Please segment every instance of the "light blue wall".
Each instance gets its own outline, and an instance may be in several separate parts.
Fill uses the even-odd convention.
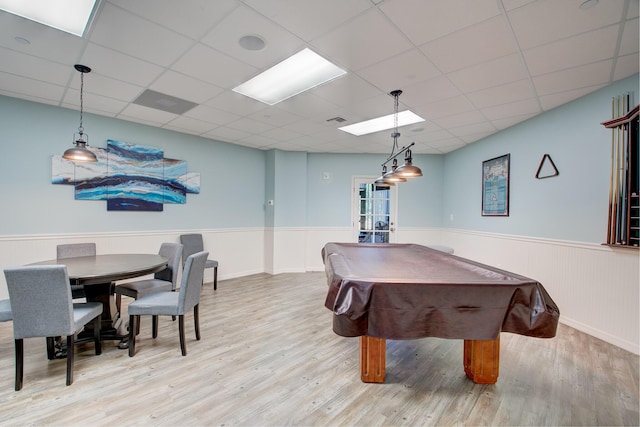
[[[444,159],[444,168],[442,224],[447,227],[517,235],[595,243],[603,243],[606,234],[611,150],[611,132],[600,124],[611,119],[611,98],[629,92],[635,93],[634,106],[638,101],[638,74],[562,106],[457,151],[447,154]],[[510,217],[481,217],[481,165],[484,160],[511,153]],[[545,152],[550,155],[560,173],[556,178],[536,179],[535,174]]]
[[[386,155],[362,154],[324,154],[308,153],[307,224],[312,227],[347,227],[351,225],[352,181],[353,176],[379,176],[381,171],[381,163],[386,159]],[[398,225],[406,227],[419,226],[440,226],[441,211],[442,155],[414,155],[414,164],[422,169],[424,176],[399,185],[398,194]],[[325,172],[329,174],[330,179],[324,179]]]
[[[84,125],[91,145],[106,148],[106,140],[110,138],[164,149],[166,157],[187,160],[188,170],[201,173],[201,194],[187,194],[187,203],[182,205],[166,204],[163,212],[107,212],[105,201],[75,201],[73,186],[51,185],[51,158],[53,154],[60,154],[71,145],[73,135],[78,126],[80,114],[76,111],[0,96],[0,141],[2,148],[0,159],[0,181],[2,185],[2,220],[0,224],[0,234],[110,232],[136,230],[197,229],[264,226],[265,174],[265,152],[106,117],[85,114]],[[239,175],[234,169],[241,164],[244,172]]]
[[[188,194],[186,205],[164,205],[164,212],[108,212],[105,202],[74,201],[72,186],[51,185],[51,155],[62,153],[70,145],[80,117],[76,111],[0,96],[0,141],[3,149],[0,164],[3,208],[0,235],[39,233],[70,233],[249,227],[349,227],[351,219],[351,185],[353,176],[377,175],[385,155],[327,154],[256,150],[110,118],[86,114],[84,124],[92,145],[105,148],[108,138],[163,148],[167,157],[187,160],[189,171],[201,172],[201,195]],[[611,132],[599,124],[610,118],[610,97],[629,91],[638,92],[637,75],[447,155],[414,155],[414,163],[422,168],[424,176],[400,185],[398,189],[399,227],[444,227],[599,243],[604,240],[607,216]],[[509,217],[481,217],[481,162],[506,153],[511,153],[511,192]],[[538,164],[545,153],[550,154],[560,172],[558,177],[540,180],[534,179]],[[276,202],[270,211],[266,203],[270,198]],[[235,172],[240,165],[244,173]],[[331,178],[322,179],[326,171]]]

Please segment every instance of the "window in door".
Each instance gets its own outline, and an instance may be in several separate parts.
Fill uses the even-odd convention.
[[[394,215],[395,199],[395,187],[385,188],[378,187],[373,184],[373,179],[368,178],[366,179],[355,179],[354,188],[357,193],[355,199],[356,209],[354,209],[355,216],[354,227],[357,233],[357,241],[360,243],[389,243],[394,241],[395,221]]]

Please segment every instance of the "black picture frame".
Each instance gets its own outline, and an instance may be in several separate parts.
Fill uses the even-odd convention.
[[[510,168],[510,153],[487,160],[482,162],[482,216],[509,216]]]

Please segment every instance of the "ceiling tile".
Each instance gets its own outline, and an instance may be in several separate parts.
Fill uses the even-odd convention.
[[[204,134],[203,136],[214,139],[222,141],[237,141],[250,135],[250,133],[246,131],[225,127],[218,127]]]
[[[106,2],[100,13],[100,18],[93,26],[90,39],[94,43],[158,65],[166,66],[172,63],[190,47],[194,42],[190,39],[114,6]]]
[[[523,51],[526,64],[531,75],[535,76],[564,69],[612,58],[615,52],[619,29],[618,24],[601,29],[547,44]]]
[[[457,114],[441,118],[433,119],[433,122],[442,128],[448,129],[453,128],[457,128],[463,126],[485,122],[486,122],[487,118],[478,111],[474,110],[459,114]]]
[[[155,81],[150,85],[150,89],[159,92],[196,103],[202,103],[220,94],[223,90],[222,88],[185,75],[169,70],[164,73]]]
[[[200,40],[201,42],[217,50],[262,70],[269,68],[301,50],[304,46],[304,42],[286,30],[249,8],[243,6],[236,9],[221,23]],[[244,36],[258,36],[264,40],[265,46],[262,50],[256,51],[248,50],[240,46],[239,41]]]
[[[476,106],[479,108],[484,108],[530,98],[535,95],[531,82],[527,79],[521,80],[490,88],[467,94],[468,99]]]
[[[597,90],[604,86],[603,84],[600,85],[592,86],[571,90],[555,93],[548,95],[540,96],[540,101],[544,111],[550,110],[559,106],[566,103],[570,102],[596,90]]]
[[[255,120],[245,117],[233,122],[229,123],[227,127],[245,131],[251,134],[259,134],[268,130],[273,129],[273,126],[267,124],[263,122]]]
[[[73,73],[77,73],[73,67],[48,61],[37,57],[4,48],[0,48],[0,72],[6,73],[63,86],[67,84]]]
[[[533,78],[534,85],[538,94],[543,95],[574,89],[608,83],[613,61],[609,60],[556,72],[547,74]]]
[[[267,2],[263,0],[244,0],[244,2],[262,14],[286,28],[306,41],[310,41],[318,37],[372,7],[368,0],[324,0],[320,2],[312,2],[281,0],[275,0]]]
[[[63,64],[72,64],[76,61],[84,46],[84,41],[80,38],[70,34],[0,10],[0,47],[3,47]],[[16,41],[16,37],[28,40],[27,44]]]
[[[503,85],[503,84],[525,79],[527,74],[519,55],[513,54],[501,58],[453,72],[446,75],[457,88],[464,92],[473,92],[492,87]]]
[[[482,135],[486,136],[496,131],[495,127],[489,122],[484,122],[465,126],[457,127],[450,129],[450,132],[454,135],[459,137],[463,137],[465,136],[470,137],[476,135]]]
[[[204,105],[199,105],[188,111],[183,115],[188,117],[215,124],[219,126],[235,121],[241,118],[241,116],[225,111]]]
[[[414,44],[420,45],[485,20],[500,15],[496,0],[475,0],[470,2],[466,0],[431,1],[417,0],[390,0],[382,3],[380,9],[390,18],[393,23],[405,33]]]
[[[217,51],[202,44],[197,44],[191,49],[172,66],[174,70],[201,80],[208,83],[225,88],[232,88],[242,83],[257,74],[258,69],[252,66]]]
[[[638,53],[629,55],[618,58],[615,65],[614,79],[617,80],[632,76],[633,74],[637,74],[639,71],[639,58]]]
[[[89,43],[84,53],[80,62],[81,63],[92,68],[92,73],[98,74],[118,80],[145,87],[153,81],[162,72],[162,68],[158,66],[95,44]]]
[[[127,106],[127,102],[109,97],[91,93],[85,91],[83,95],[83,109],[88,112],[105,115],[114,116],[118,114]],[[80,106],[80,90],[69,89],[65,95],[61,106],[79,110]]]
[[[107,0],[111,3],[136,14],[169,29],[187,36],[193,39],[199,39],[214,25],[219,22],[240,3],[235,0],[182,0],[178,1],[172,0]]]
[[[16,97],[32,100],[39,102],[45,102],[49,104],[55,104],[59,103],[63,96],[65,90],[64,86],[44,82],[12,74],[0,72],[0,93],[7,96]]]
[[[200,134],[205,133],[212,130],[217,127],[216,125],[211,123],[199,120],[190,117],[180,116],[167,123],[164,127],[167,128],[180,131],[184,131],[188,133]]]
[[[505,18],[501,15],[450,34],[420,46],[420,50],[444,73],[446,73],[499,58],[516,52],[516,47]],[[486,41],[492,39],[491,48],[487,50]]]
[[[359,77],[352,74],[348,74],[338,78],[312,89],[313,94],[342,107],[359,104],[364,101],[379,95],[379,90],[369,83]]]
[[[417,83],[409,86],[404,89],[401,97],[400,102],[411,107],[415,107],[425,105],[444,99],[452,98],[461,95],[461,92],[453,85],[449,79],[443,76],[440,76],[435,78]]]
[[[432,119],[444,117],[466,112],[473,110],[475,108],[467,98],[463,96],[458,96],[450,98],[444,99],[430,104],[422,105],[414,110],[415,113],[426,119]]]
[[[320,54],[327,55],[327,58],[341,67],[346,67],[356,70],[370,66],[407,50],[412,47],[406,38],[381,15],[376,8],[343,25],[327,34],[313,41],[312,45],[318,49]],[[375,31],[369,30],[375,27]]]
[[[527,49],[616,23],[621,19],[624,1],[602,1],[594,7],[586,10],[579,9],[580,1],[539,0],[517,9],[508,12],[508,17],[521,49]]]
[[[535,114],[541,112],[541,108],[536,98],[530,98],[532,99],[523,100],[507,104],[504,104],[492,107],[484,108],[481,111],[485,117],[492,121],[500,119],[528,114]]]
[[[619,55],[626,55],[638,52],[639,48],[640,39],[639,32],[639,20],[637,19],[625,21],[623,32],[620,48]]]
[[[119,118],[132,119],[135,121],[140,121],[144,123],[152,123],[156,125],[164,125],[179,116],[175,114],[134,104],[129,104],[118,116]]]
[[[422,52],[414,49],[400,54],[361,70],[357,73],[362,77],[373,85],[387,93],[398,88],[402,88],[421,81],[430,79],[441,75],[441,72],[426,58]]]

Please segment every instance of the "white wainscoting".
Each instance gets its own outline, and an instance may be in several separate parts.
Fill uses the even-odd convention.
[[[600,245],[449,229],[431,228],[402,228],[397,231],[397,242],[449,246],[455,250],[456,255],[530,277],[541,282],[558,305],[561,312],[561,322],[639,355],[640,353],[640,292],[639,288],[640,258],[637,249],[614,249]],[[320,249],[328,242],[353,242],[351,227],[250,228],[203,230],[186,230],[133,233],[104,233],[69,235],[0,236],[0,267],[18,266],[55,257],[57,243],[96,242],[98,253],[156,253],[161,243],[165,241],[178,242],[180,233],[202,232],[205,247],[210,253],[210,258],[220,261],[219,280],[266,272],[271,274],[324,270]],[[8,298],[4,274],[0,278],[0,298]],[[213,281],[213,272],[206,271],[205,282]]]
[[[0,236],[0,269],[28,264],[34,262],[55,258],[57,244],[95,242],[98,254],[119,253],[157,253],[162,242],[179,242],[179,234],[198,232],[203,234],[204,247],[210,254],[210,259],[219,260],[218,279],[222,280],[264,272],[264,228],[240,228],[236,229],[200,230],[185,230],[127,233],[99,233],[68,235],[22,235]],[[8,294],[4,274],[0,274],[0,299],[8,298]],[[213,269],[205,270],[205,282],[213,282]]]
[[[474,260],[535,279],[543,285],[557,304],[561,313],[561,322],[596,337],[636,354],[640,354],[640,254],[638,250],[613,248],[596,244],[493,234],[462,230],[442,229],[442,244],[454,248],[455,255]]]

